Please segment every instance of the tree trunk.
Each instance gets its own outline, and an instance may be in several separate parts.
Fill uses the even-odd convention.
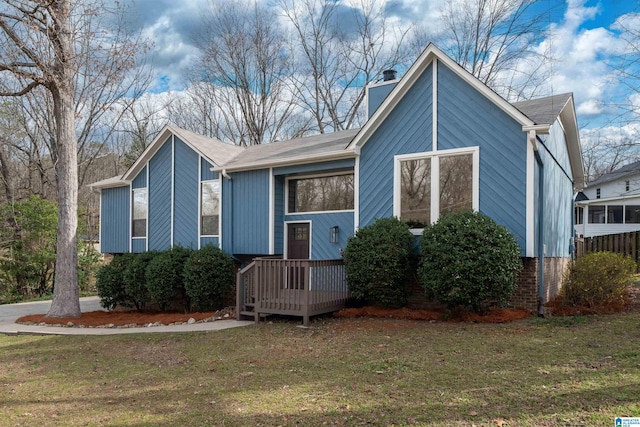
[[[54,72],[55,77],[50,88],[53,96],[57,143],[56,173],[58,192],[58,222],[53,302],[46,317],[80,317],[81,313],[80,309],[77,270],[77,220],[78,175],[73,82],[73,51],[70,27],[70,0],[62,0],[57,3],[58,21],[58,38],[60,42],[56,49],[56,62]]]

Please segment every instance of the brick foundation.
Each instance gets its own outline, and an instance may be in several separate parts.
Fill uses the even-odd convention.
[[[522,257],[523,269],[518,278],[518,285],[515,292],[509,300],[509,306],[517,308],[525,308],[535,312],[538,308],[538,258],[532,258]],[[544,280],[543,303],[550,301],[558,294],[561,288],[563,275],[566,268],[571,258],[556,258],[548,257],[544,259]],[[441,306],[425,297],[423,288],[415,278],[409,285],[409,290],[408,307],[416,309],[431,309]]]
[[[538,258],[523,258],[523,268],[518,279],[518,286],[515,293],[510,299],[509,304],[514,307],[522,308],[526,308],[533,311],[537,311],[538,301],[538,281],[539,271]],[[571,258],[548,257],[544,259],[544,277],[543,304],[555,298],[561,289],[563,274]]]

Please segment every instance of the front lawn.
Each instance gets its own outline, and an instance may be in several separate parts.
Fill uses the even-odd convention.
[[[34,425],[219,426],[337,425],[520,426],[612,426],[615,416],[640,416],[640,313],[602,316],[524,320],[508,324],[470,324],[371,319],[317,319],[309,329],[297,328],[298,322],[276,322],[210,333],[176,334],[151,334],[93,337],[0,336],[0,426]]]

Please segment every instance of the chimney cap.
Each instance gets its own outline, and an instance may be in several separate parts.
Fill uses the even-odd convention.
[[[395,80],[396,78],[396,71],[392,69],[388,69],[383,71],[383,81],[388,81]]]

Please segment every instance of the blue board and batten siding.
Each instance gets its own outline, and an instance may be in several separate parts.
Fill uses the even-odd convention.
[[[543,179],[544,191],[542,196],[543,210],[543,245],[544,255],[548,257],[568,257],[570,253],[570,248],[573,232],[572,218],[570,214],[559,215],[560,212],[571,212],[573,208],[573,179],[571,172],[565,135],[560,124],[556,121],[551,127],[549,135],[544,142],[539,144],[539,154],[544,166]]]
[[[134,179],[131,184],[131,187],[134,189],[147,187],[147,167],[145,166]]]
[[[341,258],[340,250],[345,248],[348,238],[353,236],[354,224],[354,213],[350,211],[348,212],[332,212],[312,213],[289,215],[285,215],[285,221],[290,222],[311,222],[311,248],[310,259],[334,259]],[[338,235],[339,241],[336,243],[330,243],[330,227],[338,226]]]
[[[199,217],[198,212],[199,186],[198,165],[200,161],[200,156],[183,142],[176,137],[174,144],[174,225],[173,246],[181,246],[187,248],[198,249],[198,225]]]
[[[284,226],[285,204],[285,176],[276,176],[274,179],[274,222],[273,226],[274,234],[274,254],[284,254]]]
[[[269,169],[239,172],[231,174],[231,180],[223,179],[223,250],[233,254],[269,254],[269,223],[270,173]]]
[[[399,102],[362,148],[360,158],[359,202],[360,206],[359,227],[370,225],[377,218],[389,217],[393,215],[393,195],[394,155],[432,151],[432,65],[430,65],[418,79],[410,90]]]
[[[172,145],[170,137],[149,161],[148,228],[149,250],[166,250],[171,248],[171,204],[172,176],[171,178]]]
[[[479,187],[479,210],[510,230],[516,239],[524,256],[526,245],[526,184],[527,137],[519,123],[447,67],[439,63],[437,77],[438,75],[438,117],[437,138],[438,150],[442,150],[474,146],[480,146]]]
[[[205,159],[201,157],[201,178],[200,176],[201,181],[205,181],[218,179],[219,177],[219,173],[211,170],[214,166]]]
[[[106,188],[101,190],[101,194],[100,229],[101,233],[100,240],[100,250],[104,253],[122,253],[129,252],[130,232],[130,226],[129,222],[130,214],[130,186],[122,186],[124,187]]]

